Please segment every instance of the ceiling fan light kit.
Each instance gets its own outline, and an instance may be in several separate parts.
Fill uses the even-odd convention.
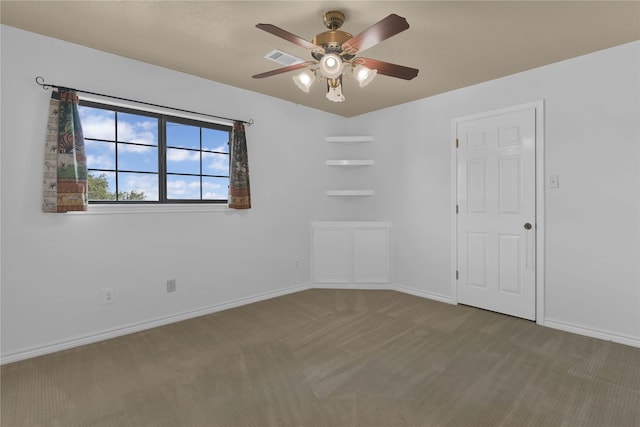
[[[309,50],[314,60],[292,65],[252,76],[255,78],[263,78],[307,67],[307,69],[293,77],[294,82],[303,92],[308,93],[315,79],[326,79],[327,92],[325,97],[334,102],[341,102],[345,100],[342,90],[342,83],[345,67],[349,66],[361,88],[368,85],[374,78],[378,74],[409,80],[417,76],[419,70],[412,68],[368,58],[356,57],[361,52],[409,28],[406,19],[393,13],[355,36],[339,29],[344,22],[345,16],[341,11],[329,11],[323,15],[323,23],[328,30],[313,37],[312,43],[271,24],[257,24],[256,27],[295,44]]]
[[[341,58],[337,54],[333,53],[329,53],[324,55],[320,61],[320,69],[325,77],[330,79],[334,79],[341,75],[344,65]]]
[[[363,65],[359,63],[353,70],[354,75],[355,73],[356,79],[359,83],[360,87],[363,87],[369,84],[373,80],[377,73],[377,70],[373,69],[370,69]]]
[[[316,76],[313,70],[306,70],[301,73],[297,75],[293,76],[293,80],[300,89],[306,93],[309,93],[310,89],[316,78]]]

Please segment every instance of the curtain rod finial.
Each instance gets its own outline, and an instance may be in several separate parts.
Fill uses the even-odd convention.
[[[48,88],[52,87],[44,83],[44,78],[40,76],[37,76],[35,79],[36,83],[42,87],[45,90],[50,89]]]

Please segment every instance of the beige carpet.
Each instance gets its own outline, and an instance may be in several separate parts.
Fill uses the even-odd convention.
[[[386,427],[405,426],[581,426],[640,426],[640,349],[540,327],[534,323],[464,306],[453,306],[390,291],[310,290],[106,341],[1,367],[1,423],[2,427],[41,426],[141,427],[286,426]]]

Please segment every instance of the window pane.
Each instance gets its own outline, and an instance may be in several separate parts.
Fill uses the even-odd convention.
[[[158,149],[155,147],[151,147],[136,145],[118,143],[118,169],[121,170],[141,171],[150,172],[158,172]]]
[[[158,201],[158,174],[127,173],[119,172],[118,175],[118,201]]]
[[[210,153],[204,152],[202,154],[202,173],[206,175],[220,175],[229,176],[229,155],[225,154]]]
[[[180,147],[185,148],[200,149],[200,128],[196,126],[191,126],[168,121],[166,125],[167,140],[166,142],[168,147]]]
[[[227,131],[222,131],[214,129],[202,128],[202,149],[212,151],[222,152],[229,153],[229,143],[230,133]]]
[[[85,138],[100,139],[112,141],[115,141],[115,112],[113,111],[105,110],[83,106],[79,106],[79,112],[83,130],[83,134]]]
[[[202,181],[203,191],[203,200],[227,200],[228,196],[228,192],[229,178],[217,178],[203,177]]]
[[[158,119],[151,117],[118,112],[117,115],[118,124],[117,128],[118,132],[118,142],[128,142],[158,146],[158,141],[157,133],[158,127]]]
[[[185,199],[200,200],[200,177],[172,175],[167,174],[167,199]]]
[[[85,140],[85,146],[87,158],[87,167],[90,169],[108,169],[115,170],[115,143],[111,142],[103,142],[99,141]]]
[[[89,185],[88,189],[89,195],[89,201],[111,201],[115,200],[115,172],[89,171],[88,176]]]
[[[168,148],[166,156],[167,156],[167,172],[172,173],[179,173],[200,174],[200,151],[193,151],[189,150]]]

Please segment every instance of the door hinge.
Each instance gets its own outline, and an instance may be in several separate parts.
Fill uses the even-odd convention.
[[[459,142],[458,138],[456,138],[455,143],[456,148],[460,147],[459,146]]]
[[[456,205],[456,214],[460,213],[459,212],[459,205]]]
[[[459,273],[460,272],[456,271],[456,280],[459,280]]]

